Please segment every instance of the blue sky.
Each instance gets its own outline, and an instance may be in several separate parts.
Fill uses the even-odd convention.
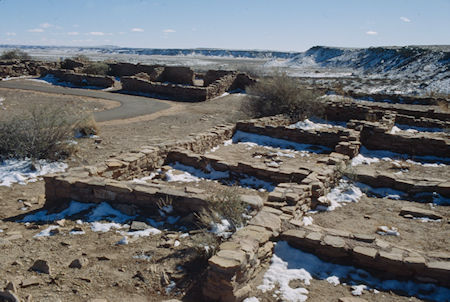
[[[316,45],[351,47],[361,47],[395,45],[413,45],[450,44],[450,0],[271,0],[165,0],[32,0],[0,0],[0,44],[47,45],[85,46],[114,45],[126,47],[167,48],[187,48],[206,47],[236,49],[264,49],[302,51]]]

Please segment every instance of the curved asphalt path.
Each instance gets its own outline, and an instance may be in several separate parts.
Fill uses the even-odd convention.
[[[172,107],[169,104],[153,98],[122,94],[98,90],[71,88],[35,82],[28,80],[19,80],[0,81],[0,88],[4,88],[28,90],[50,93],[97,98],[119,102],[120,106],[112,109],[93,113],[94,117],[97,122],[111,121],[112,120],[127,119],[150,114]]]

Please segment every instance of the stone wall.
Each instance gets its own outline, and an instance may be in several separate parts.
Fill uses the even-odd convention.
[[[115,82],[113,77],[108,76],[104,76],[84,74],[75,73],[71,70],[67,70],[53,69],[45,72],[52,75],[62,82],[68,82],[78,86],[91,86],[107,88],[113,86]]]
[[[139,184],[129,181],[118,181],[102,177],[94,176],[88,168],[80,168],[78,169],[72,169],[67,173],[60,174],[56,176],[45,176],[46,207],[57,207],[62,203],[71,201],[90,202],[96,203],[105,202],[109,202],[112,204],[125,204],[135,206],[142,209],[154,212],[158,209],[158,202],[163,199],[169,198],[175,211],[182,215],[200,211],[200,209],[206,206],[208,202],[208,195],[205,193],[197,193],[198,190],[191,190],[176,189],[167,185],[149,184]]]
[[[153,65],[149,65],[126,63],[109,63],[110,71],[110,75],[118,77],[129,76],[134,76],[140,73],[145,73],[149,75],[151,80],[157,82],[167,82],[171,83],[189,85],[193,85],[195,76],[194,72],[191,68],[187,67]]]
[[[166,82],[179,84],[190,85],[194,85],[194,80],[195,76],[194,72],[191,68],[187,67],[171,66],[166,66],[163,71],[160,75],[156,80],[156,81],[161,82]]]
[[[272,256],[273,244],[270,240],[279,234],[281,227],[281,220],[278,215],[264,209],[250,220],[248,225],[234,233],[230,240],[221,244],[218,249],[217,253],[209,259],[209,265],[207,273],[207,279],[202,291],[208,301],[215,301],[228,302],[241,301],[248,297],[252,290],[250,283],[265,267],[269,262]]]
[[[153,94],[164,96],[175,99],[181,101],[196,102],[205,101],[208,95],[207,88],[204,87],[190,86],[175,84],[149,81],[139,78],[131,76],[133,77],[122,77],[121,80],[122,86],[122,90],[126,91]]]
[[[55,68],[59,68],[59,63],[55,62],[45,62],[29,60],[0,60],[0,78],[12,77],[27,76],[33,76],[40,75],[40,70],[42,69]]]
[[[346,100],[344,101],[340,100],[325,100],[325,115],[328,120],[340,121],[359,120],[364,120],[375,121],[383,116],[385,111],[391,111],[401,115],[412,117],[416,119],[431,119],[445,121],[450,121],[450,113],[442,111],[436,106],[432,107],[416,105],[382,103],[378,103],[367,101],[352,101]]]
[[[450,153],[450,139],[441,137],[437,137],[431,134],[427,134],[423,133],[419,134],[405,132],[392,134],[385,128],[376,123],[365,123],[361,132],[361,143],[369,149],[377,149],[393,151],[393,152],[414,155],[428,155],[442,157],[447,157]]]
[[[327,261],[331,261],[342,264],[351,265],[364,268],[386,279],[390,278],[411,280],[412,279],[421,282],[431,282],[446,286],[450,286],[450,266],[448,260],[440,258],[433,253],[425,253],[395,245],[375,238],[375,235],[355,234],[341,230],[327,229],[316,226],[309,226],[298,229],[292,229],[285,232],[280,236],[280,240],[285,240],[292,246],[308,252],[312,252],[317,256]]]
[[[150,75],[151,75],[159,68],[163,68],[163,66],[157,65],[144,65],[140,64],[124,63],[109,63],[110,71],[110,75],[116,77],[131,76],[135,75],[139,73],[146,73]]]
[[[204,82],[204,87],[206,87],[213,83],[214,82],[225,76],[233,75],[236,72],[231,71],[221,70],[208,70],[205,74],[203,78]]]
[[[238,122],[236,126],[236,130],[263,135],[286,140],[303,144],[323,145],[334,149],[342,139],[340,137],[347,136],[354,137],[356,142],[358,136],[357,132],[351,129],[325,128],[318,130],[304,130],[288,127],[283,125],[275,126],[264,126],[251,121],[244,121],[242,122]]]

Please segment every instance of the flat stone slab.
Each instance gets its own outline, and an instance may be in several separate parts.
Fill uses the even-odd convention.
[[[252,225],[261,226],[272,231],[277,233],[280,231],[281,225],[281,220],[278,215],[275,214],[267,211],[263,210],[250,220],[249,224]]]
[[[433,211],[419,208],[411,206],[406,206],[401,209],[400,214],[402,216],[408,215],[412,215],[414,217],[419,217],[417,218],[426,217],[432,219],[442,219],[442,216],[437,213]]]

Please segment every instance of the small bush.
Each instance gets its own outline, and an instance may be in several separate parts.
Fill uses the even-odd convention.
[[[110,69],[108,64],[107,64],[103,62],[93,62],[84,67],[83,70],[84,73],[96,75],[104,75],[104,76],[108,74]]]
[[[319,93],[301,86],[295,78],[290,77],[285,73],[278,72],[272,76],[261,79],[255,84],[246,89],[249,94],[253,96],[249,102],[244,105],[244,110],[249,110],[252,115],[259,117],[283,114],[294,120],[304,119],[311,116],[320,116],[323,112],[323,106],[319,99]]]
[[[85,55],[77,55],[72,58],[72,60],[79,62],[86,63],[90,62],[90,59]]]
[[[31,59],[30,55],[27,53],[19,49],[12,49],[14,50],[4,51],[0,57],[1,60],[11,60],[16,59],[23,60],[27,60]]]
[[[75,136],[84,137],[88,137],[99,134],[99,130],[95,120],[92,115],[88,115],[86,116],[78,119],[78,121],[74,124],[74,128],[73,129],[75,133]]]
[[[245,203],[241,199],[239,194],[236,188],[232,187],[217,192],[209,197],[209,207],[198,214],[197,213],[197,218],[201,227],[209,228],[212,223],[220,223],[224,219],[228,220],[231,226],[231,231],[235,231],[239,227],[243,225],[245,221],[243,215],[246,211]]]
[[[0,159],[15,158],[24,158],[41,159],[58,160],[70,156],[75,150],[72,140],[75,128],[81,121],[59,106],[37,106],[20,115],[12,116],[4,121],[0,121]]]

